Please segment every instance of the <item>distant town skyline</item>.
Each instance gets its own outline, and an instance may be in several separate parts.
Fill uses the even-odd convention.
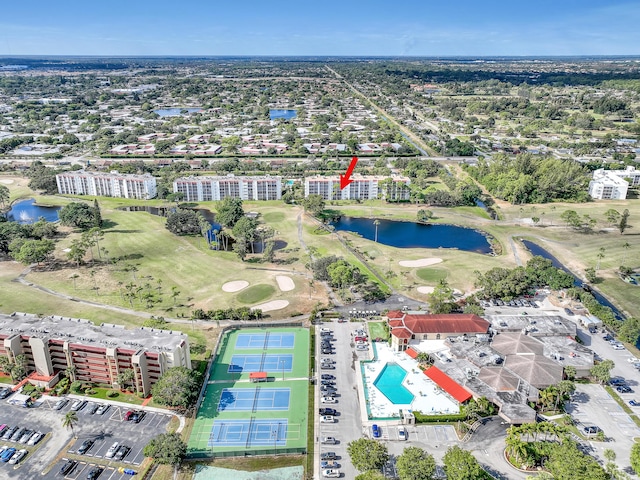
[[[507,2],[503,0],[442,2],[405,0],[391,3],[374,0],[367,2],[349,2],[330,0],[309,3],[280,0],[269,2],[211,2],[148,0],[91,3],[69,0],[61,4],[39,0],[30,2],[7,2],[0,9],[0,55],[257,55],[432,56],[560,56],[583,55],[640,55],[640,3],[616,0],[540,0],[536,2]]]

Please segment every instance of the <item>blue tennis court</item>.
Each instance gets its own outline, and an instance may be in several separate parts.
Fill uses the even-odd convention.
[[[238,420],[214,421],[210,436],[208,442],[208,447],[221,446],[285,446],[287,439],[288,419],[252,419],[250,420]]]
[[[290,400],[290,388],[261,388],[228,388],[223,389],[218,406],[218,411],[260,411],[289,410]]]
[[[264,333],[247,333],[238,335],[236,341],[235,349],[274,349],[278,348],[283,349],[290,349],[294,347],[295,333],[276,333],[266,332]]]
[[[263,372],[292,372],[292,354],[259,354],[249,355],[233,355],[228,368],[228,373]]]

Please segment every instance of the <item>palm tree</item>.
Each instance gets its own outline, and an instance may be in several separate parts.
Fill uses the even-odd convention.
[[[381,222],[377,219],[373,222],[375,226],[375,238],[374,240],[377,244],[378,238],[378,227],[380,223]]]
[[[76,412],[74,411],[68,411],[62,420],[62,426],[65,428],[70,428],[74,436],[74,438],[78,438],[75,432],[74,427],[78,422],[78,417]]]
[[[604,254],[606,250],[605,249],[604,247],[600,247],[599,252],[597,255],[597,259],[598,259],[596,267],[596,273],[599,269],[601,260],[606,256]]]
[[[628,251],[630,248],[631,247],[629,243],[627,242],[625,242],[622,246],[624,250],[623,262],[621,263],[625,266],[626,262]]]

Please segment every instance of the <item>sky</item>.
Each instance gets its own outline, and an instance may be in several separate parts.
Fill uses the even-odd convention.
[[[275,55],[408,56],[493,56],[640,55],[640,1],[598,0],[484,0],[398,0],[394,1],[324,0],[319,1],[291,0],[216,0],[122,0],[96,1],[6,0],[0,3],[0,55]]]

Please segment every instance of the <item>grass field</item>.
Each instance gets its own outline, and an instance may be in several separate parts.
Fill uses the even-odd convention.
[[[273,285],[265,284],[257,284],[249,287],[245,289],[240,293],[236,296],[236,300],[241,303],[246,304],[255,304],[263,301],[269,298],[274,294],[276,290]]]
[[[421,268],[415,271],[418,278],[426,282],[431,283],[436,283],[442,280],[447,278],[447,271],[439,269],[431,268]]]
[[[301,450],[306,449],[307,433],[307,421],[309,354],[309,330],[302,328],[239,329],[227,333],[222,342],[217,360],[212,367],[205,393],[205,397],[197,413],[196,419],[188,443],[188,450],[191,455],[208,456],[224,454],[242,456],[247,450],[256,453],[273,453],[275,448],[284,451]],[[249,420],[249,417],[257,421],[286,418],[288,423],[286,445],[248,445],[243,447],[222,445],[211,447],[207,444],[215,421]],[[288,410],[256,410],[255,403],[252,411],[230,410],[217,410],[223,389],[253,389],[257,387],[264,388],[290,388],[290,393]],[[232,361],[232,356],[239,353],[244,355],[279,354],[293,354],[292,368],[290,372],[270,371],[266,372],[273,381],[256,384],[249,382],[249,372],[229,373],[228,368]],[[293,333],[295,338],[293,348],[248,348],[236,349],[236,342],[239,335],[247,333],[258,334],[267,332],[271,334],[280,333]]]
[[[388,341],[389,336],[388,332],[384,329],[384,322],[368,322],[367,324],[369,329],[370,339],[381,338]]]

